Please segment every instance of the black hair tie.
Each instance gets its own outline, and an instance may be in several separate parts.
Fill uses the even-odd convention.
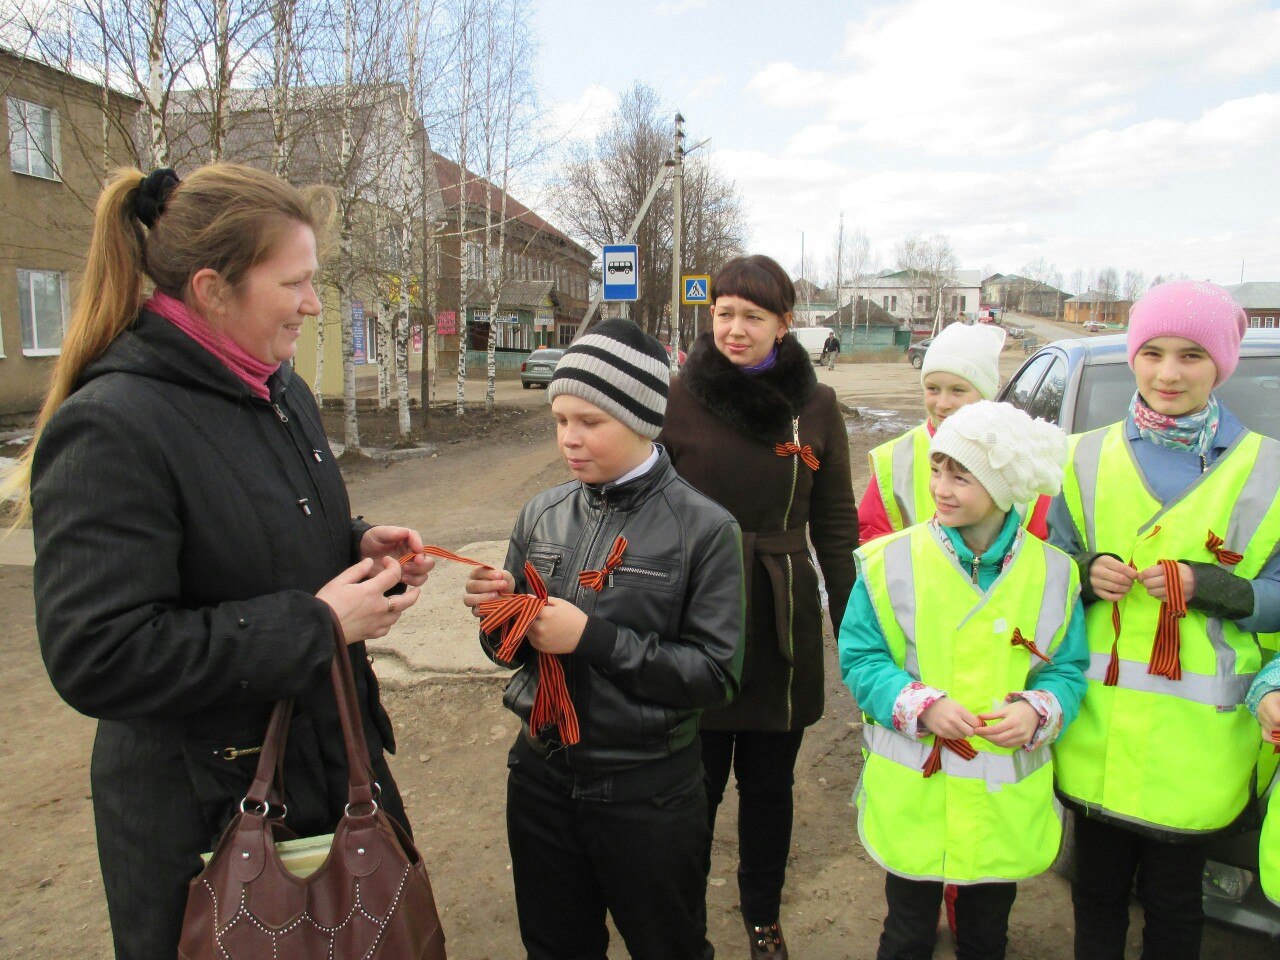
[[[159,217],[163,213],[172,190],[181,182],[172,168],[159,168],[147,175],[135,190],[133,196],[133,211],[139,221],[149,229],[153,228]]]

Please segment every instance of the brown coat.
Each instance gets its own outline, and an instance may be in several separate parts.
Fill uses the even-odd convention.
[[[833,389],[819,384],[807,353],[791,335],[783,338],[775,367],[756,374],[744,374],[716,349],[709,333],[699,337],[682,372],[672,383],[660,440],[683,479],[727,508],[742,526],[748,594],[747,641],[740,696],[730,705],[703,713],[702,727],[713,730],[782,731],[800,729],[818,720],[823,710],[822,614],[819,581],[805,538],[806,527],[823,574],[833,625],[838,629],[854,580],[853,550],[857,547],[857,518],[851,484],[848,435]],[[799,444],[810,447],[820,466],[814,472],[797,456],[778,455],[774,445],[794,440],[794,418],[798,418]]]

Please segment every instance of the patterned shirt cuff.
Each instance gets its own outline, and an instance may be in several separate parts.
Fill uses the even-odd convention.
[[[904,687],[895,701],[893,709],[893,726],[896,731],[914,739],[922,739],[930,734],[927,728],[923,728],[919,722],[920,715],[937,701],[947,696],[946,692],[917,681],[912,681]]]
[[[1005,698],[1007,704],[1019,701],[1026,702],[1036,711],[1040,718],[1035,732],[1032,737],[1021,749],[1031,752],[1043,745],[1054,742],[1063,730],[1064,720],[1062,708],[1056,695],[1048,691],[1040,690],[1029,690],[1011,693]]]

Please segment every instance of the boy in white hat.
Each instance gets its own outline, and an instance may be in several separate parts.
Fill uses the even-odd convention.
[[[877,960],[900,960],[931,955],[945,883],[960,885],[956,905],[957,957],[997,960],[1005,956],[1008,920],[1018,882],[1047,870],[1058,852],[1062,830],[1053,800],[1053,764],[1049,745],[1077,714],[1089,663],[1076,565],[1068,555],[1027,534],[1014,506],[1060,489],[1067,448],[1065,433],[1008,405],[982,401],[964,407],[942,421],[929,447],[930,492],[937,506],[933,518],[863,547],[855,555],[860,570],[838,638],[842,675],[864,714],[864,769],[856,796],[860,841],[886,871],[887,914]]]
[[[945,328],[931,343],[924,357],[921,374],[926,420],[918,426],[870,451],[871,478],[859,506],[860,542],[865,543],[921,521],[932,515],[933,502],[928,495],[930,473],[928,453],[930,439],[944,420],[962,407],[983,400],[994,400],[999,384],[998,360],[1005,341],[1005,330],[999,326],[957,323]]]

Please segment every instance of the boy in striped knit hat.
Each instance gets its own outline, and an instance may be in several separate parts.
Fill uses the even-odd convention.
[[[700,711],[729,702],[738,691],[745,612],[740,532],[731,514],[678,478],[664,450],[654,442],[663,424],[669,379],[664,347],[628,320],[602,322],[565,352],[548,389],[560,450],[574,478],[533,498],[518,515],[503,570],[479,569],[467,581],[465,602],[482,620],[481,643],[495,663],[516,668],[503,701],[523,722],[509,756],[507,825],[521,935],[530,960],[605,959],[608,911],[634,960],[706,960],[714,955],[706,936],[704,859],[709,839],[697,728]],[[523,608],[523,640],[488,616]]]

